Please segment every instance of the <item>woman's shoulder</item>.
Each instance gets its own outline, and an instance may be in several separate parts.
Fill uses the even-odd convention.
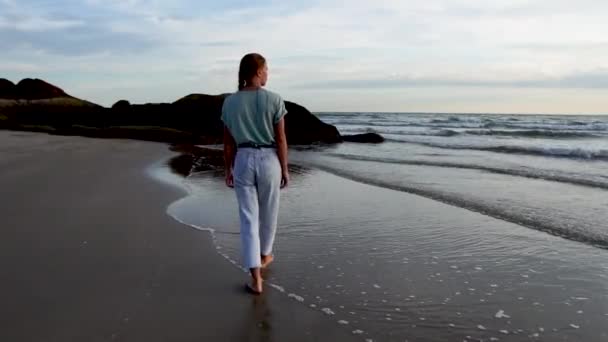
[[[269,99],[273,102],[275,102],[282,101],[282,97],[277,93],[264,88],[261,89],[266,93],[266,94]]]
[[[224,99],[223,104],[225,105],[232,101],[233,101],[234,98],[236,93],[230,93],[232,94],[228,94]]]
[[[239,99],[242,95],[245,92],[241,91],[236,91],[236,92],[229,94],[225,99],[225,101],[235,101]]]
[[[235,105],[238,105],[242,100],[243,102],[243,93],[242,91],[238,91],[229,95],[224,99],[223,106],[227,107]]]

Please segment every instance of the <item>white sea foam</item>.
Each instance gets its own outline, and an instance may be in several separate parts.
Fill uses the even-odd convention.
[[[335,311],[334,313],[330,308],[322,308],[321,311],[328,315],[335,315]]]
[[[510,318],[510,316],[505,314],[504,311],[505,310],[499,310],[495,315],[496,318]]]
[[[287,295],[289,296],[288,297],[292,298],[298,301],[299,302],[304,302],[304,298],[298,295],[291,293]]]
[[[278,285],[270,283],[269,286],[270,286],[275,289],[283,293],[285,293],[285,289],[282,287]]]

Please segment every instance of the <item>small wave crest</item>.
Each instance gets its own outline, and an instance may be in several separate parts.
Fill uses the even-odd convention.
[[[584,138],[597,137],[598,135],[584,131],[570,131],[548,130],[533,129],[529,130],[495,130],[491,129],[489,130],[486,129],[482,130],[467,130],[463,133],[471,135],[496,136],[528,137],[531,138]]]
[[[433,119],[429,122],[434,124],[438,123],[440,124],[445,123],[450,123],[467,121],[462,118],[454,116],[451,116],[447,118],[437,119]]]
[[[485,129],[535,131],[546,131],[555,132],[570,131],[603,134],[608,133],[608,121],[601,119],[593,118],[571,119],[573,118],[555,116],[549,117],[523,115],[517,118],[509,116],[491,115],[424,115],[404,114],[400,115],[394,114],[361,114],[359,115],[347,115],[322,117],[329,123],[337,126],[362,125],[373,127],[416,127],[432,129],[444,128],[459,129]]]
[[[452,168],[479,170],[500,174],[537,179],[541,179],[577,185],[604,189],[608,189],[608,178],[599,174],[595,178],[591,175],[585,175],[561,172],[554,170],[530,169],[532,168],[520,169],[512,169],[488,166],[462,163],[408,159],[382,158],[358,155],[335,153],[329,153],[326,155],[347,160],[364,161],[393,164],[413,165],[420,166],[428,166]]]
[[[410,130],[403,130],[379,127],[346,127],[339,130],[343,133],[373,133],[412,136],[439,136],[446,137],[462,135],[483,136],[521,137],[532,138],[566,139],[573,138],[597,138],[602,136],[588,131],[569,131],[547,130],[534,129],[532,130],[508,130],[486,129],[469,129],[462,131],[458,131],[451,129]]]
[[[354,128],[347,128],[339,129],[340,132],[344,134],[368,133],[389,134],[395,135],[412,136],[434,136],[445,137],[454,136],[462,133],[452,130],[448,129],[436,130],[395,130],[378,128],[364,127],[356,127]]]
[[[503,153],[528,154],[533,155],[570,158],[578,159],[599,160],[608,160],[608,150],[598,150],[579,148],[544,147],[504,146],[497,146],[495,147],[490,147],[480,148],[478,149],[489,151]]]
[[[388,141],[403,143],[408,143],[444,149],[467,150],[473,150],[512,154],[523,154],[536,156],[564,158],[591,160],[608,160],[608,150],[604,149],[599,149],[575,147],[554,147],[532,146],[503,145],[491,146],[472,145],[453,143],[445,143],[425,141],[421,141],[410,139],[406,139],[395,137],[389,137],[385,139]]]
[[[326,172],[361,183],[414,194],[483,214],[492,217],[575,241],[586,243],[599,248],[608,249],[608,236],[604,233],[573,229],[570,225],[561,225],[557,222],[539,217],[522,214],[516,211],[505,210],[501,206],[483,201],[475,200],[462,194],[438,190],[414,183],[397,183],[381,178],[374,178],[364,173],[358,172],[356,168],[333,165],[331,162],[313,162],[309,165]]]

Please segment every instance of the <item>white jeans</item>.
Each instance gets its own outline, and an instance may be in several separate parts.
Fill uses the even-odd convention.
[[[271,255],[276,231],[280,196],[281,168],[276,149],[272,148],[239,148],[237,152],[233,171],[234,185],[239,207],[240,229],[243,261],[245,268],[254,268],[261,267],[261,255]]]

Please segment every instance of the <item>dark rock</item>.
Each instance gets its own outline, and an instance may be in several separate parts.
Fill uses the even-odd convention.
[[[173,113],[184,117],[184,122],[191,122],[190,128],[196,127],[202,135],[216,136],[220,143],[223,132],[223,124],[220,119],[222,106],[224,99],[231,94],[214,95],[196,94],[191,94],[175,102],[171,105]],[[324,123],[311,113],[305,108],[289,101],[285,101],[286,107],[288,113],[285,117],[286,133],[289,145],[306,145],[314,143],[336,143],[341,141],[340,135],[338,131],[334,126]]]
[[[187,155],[193,157],[190,161],[190,169],[188,169],[188,173],[206,171],[219,171],[224,169],[224,157],[222,149],[202,147],[192,145],[174,144],[170,148],[172,151],[184,153],[181,155]],[[186,157],[182,157],[178,160],[173,160],[174,164],[172,166],[173,171],[179,174],[183,174],[187,167],[188,160]],[[178,165],[175,163],[182,163]]]
[[[342,137],[343,141],[362,143],[380,143],[384,142],[385,139],[380,135],[376,133],[363,133],[365,134],[347,135],[343,135]]]
[[[202,94],[190,94],[174,102],[173,101],[173,105],[180,107],[188,107],[194,109],[217,112],[221,112],[222,105],[225,98],[231,94],[212,95]]]
[[[120,100],[114,104],[111,108],[113,109],[117,109],[117,110],[129,108],[131,105],[129,101],[125,100]]]
[[[61,89],[42,80],[38,79],[31,79],[27,78],[22,80],[16,85],[15,90],[14,98],[17,99],[38,100],[39,99],[49,99],[61,97],[72,97],[67,94]]]
[[[181,155],[174,157],[168,161],[168,165],[173,172],[184,177],[189,176],[193,167],[194,163],[194,156],[190,154],[181,154]]]
[[[14,99],[15,95],[15,84],[10,81],[6,79],[0,78],[0,99]]]
[[[7,80],[0,79],[0,97],[9,95],[12,99],[39,100],[0,107],[0,113],[5,118],[4,123],[9,122],[15,127],[25,127],[42,126],[52,128],[56,134],[93,136],[111,138],[127,138],[187,144],[221,144],[223,139],[223,124],[220,119],[223,102],[229,94],[212,95],[198,94],[191,94],[171,103],[134,105],[125,100],[120,100],[109,109],[72,97],[59,88],[39,79],[24,79],[16,85]],[[328,144],[343,142],[342,138],[336,127],[323,122],[305,108],[292,102],[285,101],[287,112],[285,119],[287,140],[290,145]],[[376,134],[364,134],[359,136],[349,136],[347,141],[368,142],[383,142],[382,137]],[[205,158],[210,165],[215,163],[216,159]]]
[[[221,111],[224,99],[230,94],[211,95],[203,94],[191,94],[173,102],[170,106],[173,114],[183,125],[197,134],[203,136],[214,138],[214,143],[221,143],[223,138],[223,124],[220,119],[221,115]]]
[[[342,141],[340,134],[336,127],[323,122],[305,108],[292,102],[286,101],[285,102],[288,113],[285,117],[286,133],[289,145],[306,145],[316,143],[338,143]]]

